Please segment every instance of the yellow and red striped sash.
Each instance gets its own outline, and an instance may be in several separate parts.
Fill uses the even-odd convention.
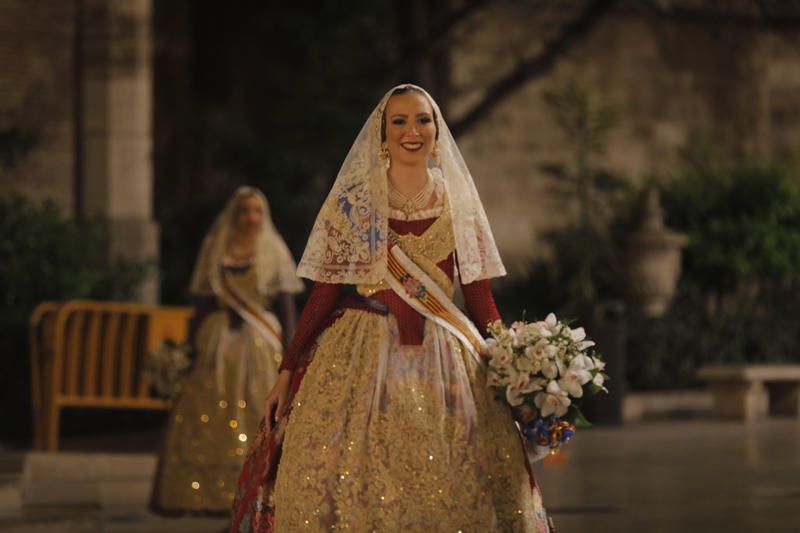
[[[470,319],[464,314],[429,276],[406,255],[398,245],[392,243],[389,247],[386,282],[405,302],[428,319],[443,327],[459,339],[476,360],[481,363],[480,354],[485,346],[484,339]]]
[[[220,282],[218,287],[214,287],[216,294],[220,297],[232,308],[249,324],[256,329],[275,350],[282,353],[282,329],[280,323],[274,315],[268,312],[240,291],[228,281],[227,275],[224,271],[219,278]]]

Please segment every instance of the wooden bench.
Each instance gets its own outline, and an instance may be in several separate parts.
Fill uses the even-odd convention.
[[[149,385],[142,375],[147,355],[167,339],[182,343],[186,337],[191,309],[183,307],[164,307],[112,302],[86,301],[44,302],[36,307],[30,319],[30,353],[32,388],[34,443],[36,449],[57,450],[61,408],[70,407],[121,409],[169,409],[169,402],[151,395]]]
[[[765,417],[771,414],[784,414],[800,417],[800,364],[732,364],[704,366],[696,373],[699,379],[709,382],[713,398],[713,411],[716,416],[736,418],[750,421]]]

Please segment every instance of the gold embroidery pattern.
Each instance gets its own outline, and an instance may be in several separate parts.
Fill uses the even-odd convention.
[[[452,221],[449,210],[446,206],[440,217],[422,234],[418,236],[413,234],[399,235],[394,234],[398,244],[408,257],[436,282],[449,298],[453,298],[454,288],[451,278],[438,267],[437,263],[446,259],[456,249],[452,231]]]
[[[455,248],[455,243],[452,231],[452,221],[449,208],[445,207],[442,213],[425,232],[418,236],[411,233],[403,235],[393,234],[406,254],[413,258],[424,257],[435,264],[447,258]]]
[[[256,430],[262,414],[263,399],[276,379],[280,357],[260,335],[245,322],[239,330],[225,331],[228,327],[227,310],[212,312],[204,319],[197,333],[196,344],[199,348],[198,358],[170,415],[154,488],[154,503],[163,510],[229,513],[245,453]],[[229,273],[231,282],[261,301],[266,299],[256,288],[259,280],[251,267],[246,272]]]
[[[324,334],[294,402],[292,416],[287,427],[275,489],[276,530],[421,531],[541,532],[545,517],[536,493],[531,491],[520,439],[508,410],[495,400],[486,386],[482,371],[451,334],[429,322],[422,346],[400,346],[395,319],[356,310],[349,310]],[[402,357],[411,349],[414,357]]]
[[[449,275],[441,270],[436,264],[446,259],[455,249],[455,242],[452,229],[452,220],[448,203],[444,197],[440,197],[438,202],[442,202],[444,207],[442,213],[425,232],[418,236],[413,234],[399,235],[390,230],[390,233],[404,252],[413,261],[434,280],[451,299],[454,293],[453,283]],[[382,280],[380,283],[372,285],[359,285],[356,290],[365,297],[390,287]]]
[[[390,288],[383,279],[378,284],[361,285],[356,286],[357,292],[363,296],[369,297],[379,292]]]

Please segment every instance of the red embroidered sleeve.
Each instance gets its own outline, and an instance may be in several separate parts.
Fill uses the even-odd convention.
[[[478,329],[482,334],[486,335],[486,326],[491,322],[502,319],[496,307],[492,294],[489,280],[483,279],[467,284],[461,285],[467,309],[472,320]]]
[[[284,348],[287,347],[294,335],[297,319],[295,302],[293,294],[286,292],[279,292],[276,301],[274,308],[282,327],[282,341]]]
[[[298,320],[294,335],[285,352],[279,370],[295,370],[301,356],[319,333],[320,327],[336,308],[340,298],[342,285],[331,284],[316,282]]]

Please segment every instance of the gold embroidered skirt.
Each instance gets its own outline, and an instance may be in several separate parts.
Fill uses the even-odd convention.
[[[228,329],[227,315],[218,311],[204,320],[196,339],[200,354],[170,415],[153,490],[152,509],[164,513],[229,514],[248,441],[255,433],[262,414],[264,398],[277,379],[279,356],[246,322],[237,330]]]
[[[287,428],[275,486],[275,528],[277,532],[348,530],[358,531],[547,532],[546,517],[538,490],[532,487],[525,463],[523,446],[508,409],[494,398],[477,363],[449,332],[428,321],[422,346],[399,346],[395,318],[349,309],[323,336],[296,396]]]

